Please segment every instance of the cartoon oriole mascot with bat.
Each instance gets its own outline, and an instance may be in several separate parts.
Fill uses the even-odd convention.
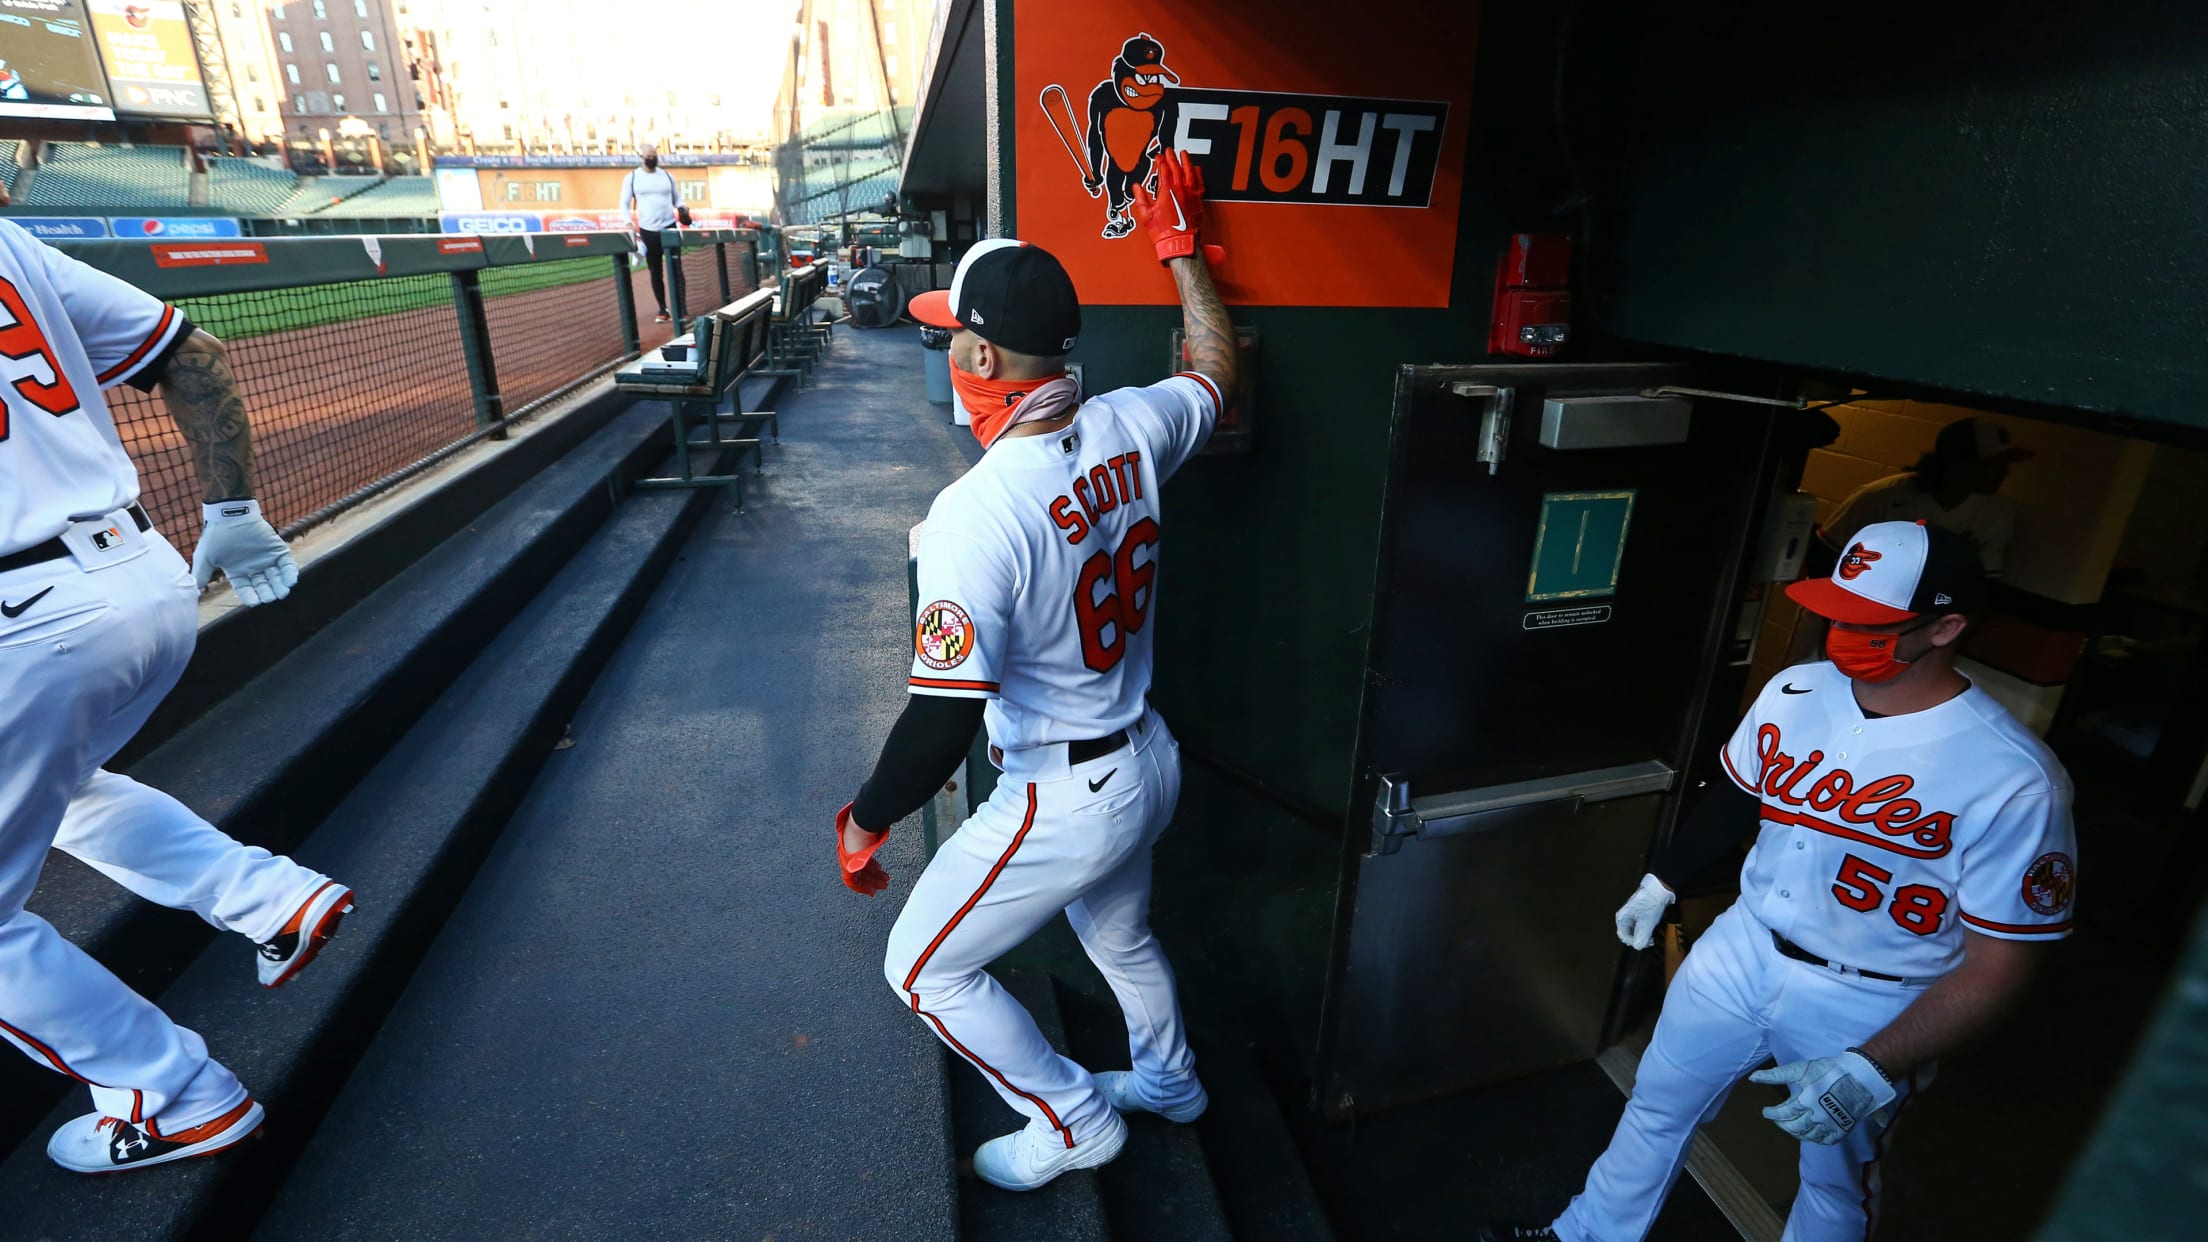
[[[1153,178],[1153,158],[1165,141],[1172,112],[1166,87],[1179,85],[1180,79],[1163,64],[1163,47],[1145,32],[1126,41],[1113,63],[1110,77],[1096,86],[1089,96],[1087,126],[1081,130],[1064,87],[1054,84],[1044,88],[1039,101],[1052,126],[1080,170],[1083,185],[1090,197],[1106,196],[1108,212],[1102,236],[1115,239],[1131,233],[1137,225],[1131,211],[1134,186],[1149,185]]]

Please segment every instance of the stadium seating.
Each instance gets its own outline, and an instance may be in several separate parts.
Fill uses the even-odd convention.
[[[11,194],[19,173],[18,161],[23,143],[17,139],[0,139],[0,188],[8,189]]]
[[[286,214],[284,209],[298,187],[298,177],[288,170],[250,159],[213,157],[208,159],[208,190],[207,205],[240,215],[261,217]]]
[[[315,210],[316,215],[335,218],[428,218],[438,214],[438,203],[432,177],[424,175],[408,175],[388,178],[346,197],[340,202]],[[326,190],[335,179],[325,179],[319,185]]]
[[[375,183],[365,178],[341,178],[325,176],[311,181],[301,181],[295,189],[272,209],[270,214],[277,217],[298,217],[313,214],[331,206],[334,200],[340,200],[368,189]]]
[[[183,148],[168,146],[135,147],[88,143],[49,142],[38,168],[18,201],[22,206],[134,209],[184,208],[190,205],[190,171]]]

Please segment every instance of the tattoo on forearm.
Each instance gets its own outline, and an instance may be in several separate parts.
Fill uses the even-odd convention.
[[[1205,263],[1200,259],[1176,260],[1171,266],[1184,306],[1184,332],[1191,368],[1220,382],[1222,400],[1231,402],[1237,381],[1238,337]]]
[[[221,346],[196,335],[172,355],[159,386],[171,417],[189,442],[207,504],[254,495],[251,432],[245,406]]]

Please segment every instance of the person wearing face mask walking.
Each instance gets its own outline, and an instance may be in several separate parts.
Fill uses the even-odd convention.
[[[892,826],[941,790],[983,725],[1003,779],[926,865],[891,933],[883,969],[895,996],[1029,1120],[1026,1128],[983,1144],[973,1158],[975,1174],[999,1187],[1023,1191],[1114,1158],[1126,1140],[1125,1110],[1193,1122],[1208,1104],[1183,1032],[1171,967],[1148,927],[1152,847],[1172,817],[1181,778],[1177,742],[1146,700],[1151,678],[1164,482],[1205,443],[1237,381],[1236,340],[1197,238],[1202,216],[1201,178],[1183,155],[1162,153],[1155,211],[1140,191],[1135,204],[1182,299],[1190,368],[1147,387],[1128,387],[1082,399],[1064,364],[1080,333],[1079,299],[1065,269],[1044,249],[1009,238],[979,242],[960,261],[950,289],[914,299],[915,318],[951,330],[952,384],[987,452],[934,501],[917,543],[919,599],[907,706],[885,742],[871,778],[836,818],[838,873],[849,888],[873,896],[890,882],[875,854]],[[1096,1075],[1053,1049],[1030,1015],[984,969],[1063,911],[1122,1006],[1133,1068]]]
[[[1787,668],[1765,687],[1720,755],[1725,776],[1681,825],[1615,919],[1622,942],[1645,950],[1675,893],[1757,826],[1735,901],[1695,943],[1671,984],[1621,1122],[1581,1192],[1551,1225],[1489,1225],[1485,1238],[1631,1242],[1646,1236],[1675,1180],[1695,1126],[1713,1118],[1741,1075],[1786,1093],[1763,1114],[1800,1141],[1800,1186],[1783,1236],[1790,1242],[1868,1237],[1878,1213],[1880,1161],[1899,1115],[1931,1079],[1937,1058],[1986,1028],[2021,992],[2049,943],[2069,935],[2077,880],[2069,777],[2046,746],[1955,668],[1957,645],[1985,596],[1985,570],[1965,537],[1925,522],[1879,522],[1856,531],[1830,576],[1790,586],[1795,601],[1830,621],[1826,661]]]
[[[624,179],[620,196],[620,209],[628,215],[632,232],[640,236],[652,291],[658,308],[655,322],[669,322],[671,317],[668,310],[663,269],[663,247],[662,230],[677,226],[679,211],[685,207],[678,184],[671,173],[660,169],[656,144],[646,143],[639,147],[640,166],[630,171]]]

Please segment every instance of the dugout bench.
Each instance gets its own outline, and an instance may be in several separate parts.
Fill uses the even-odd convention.
[[[832,322],[814,318],[814,310],[826,287],[827,263],[817,261],[798,268],[785,269],[773,293],[774,301],[766,364],[757,374],[792,376],[802,385],[809,376],[811,368],[831,340]]]
[[[757,365],[767,356],[772,338],[776,289],[761,289],[694,320],[692,332],[669,343],[689,347],[688,365],[671,364],[656,348],[623,365],[615,374],[616,389],[633,397],[669,401],[678,474],[638,480],[638,488],[656,489],[725,486],[733,489],[739,511],[744,503],[741,461],[748,452],[757,473],[763,471],[762,427],[779,443],[779,421],[775,410],[742,411],[739,384],[748,375],[775,374]],[[730,474],[696,474],[692,450],[726,451],[739,450]],[[693,433],[693,419],[703,435]]]

